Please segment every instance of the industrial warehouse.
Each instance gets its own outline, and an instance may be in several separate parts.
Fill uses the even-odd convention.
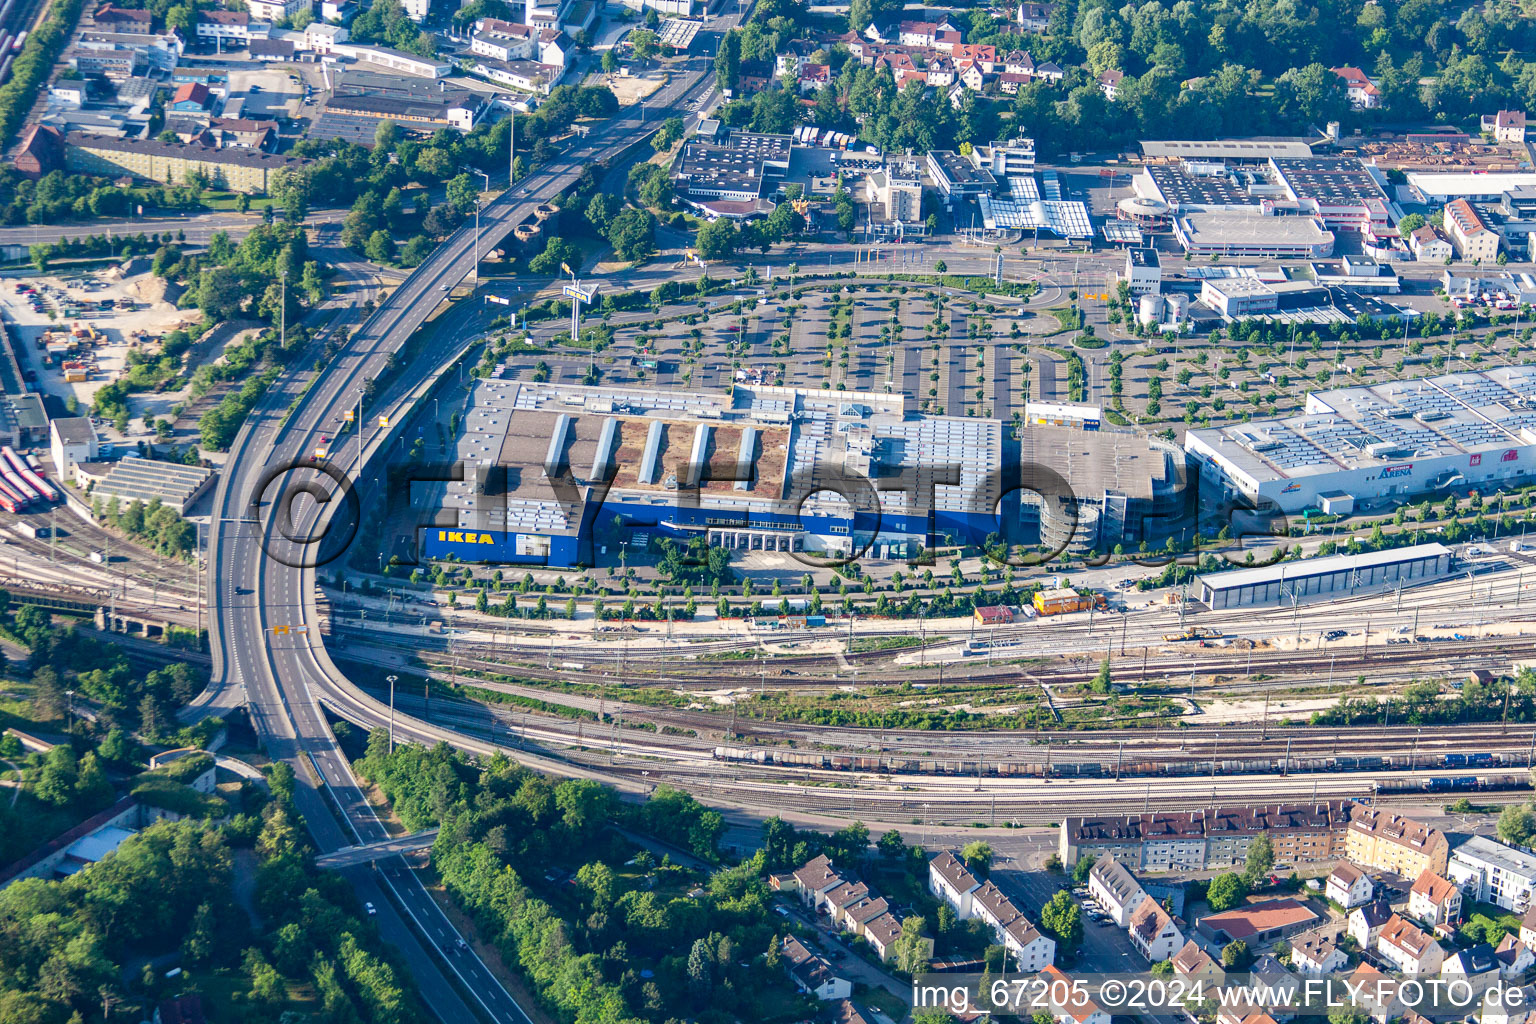
[[[651,537],[700,538],[723,548],[808,553],[829,558],[909,558],[939,543],[979,544],[994,532],[1018,544],[1040,543],[1082,554],[1178,527],[1187,499],[1183,452],[1174,446],[1113,431],[1031,426],[1018,443],[999,419],[916,415],[901,395],[740,386],[722,394],[535,383],[489,378],[475,384],[456,449],[464,479],[446,485],[438,522],[422,532],[427,557],[568,567],[616,558],[620,545],[644,545]]]
[[[1194,580],[1193,596],[1213,610],[1279,604],[1288,605],[1375,593],[1443,578],[1451,571],[1451,551],[1439,543],[1433,543],[1354,555],[1339,555],[1299,561],[1282,560],[1276,564],[1201,575]]]
[[[1188,431],[1184,445],[1207,482],[1255,507],[1293,512],[1311,508],[1347,516],[1362,507],[1402,503],[1412,497],[1459,488],[1475,488],[1489,492],[1536,478],[1536,367],[1519,366],[1310,393],[1302,415]]]

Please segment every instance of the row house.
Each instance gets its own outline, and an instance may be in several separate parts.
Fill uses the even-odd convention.
[[[1314,804],[1291,804],[1208,808],[1185,811],[1145,812],[1137,815],[1065,816],[1059,827],[1058,856],[1069,867],[1085,856],[1113,856],[1130,868],[1145,871],[1210,870],[1243,864],[1248,847],[1255,836],[1265,833],[1272,844],[1277,868],[1332,864],[1340,858],[1348,825],[1361,806],[1349,801],[1320,801]]]
[[[980,882],[951,851],[943,851],[931,860],[929,866],[929,891],[934,897],[947,903],[954,909],[958,918],[964,920],[973,917],[971,896],[980,886]]]
[[[955,63],[951,57],[939,56],[930,61],[926,69],[926,76],[927,84],[936,88],[947,88],[956,82],[956,70]]]
[[[827,960],[807,947],[794,936],[788,935],[782,939],[782,953],[786,968],[798,990],[818,1000],[848,999],[852,992],[852,984],[850,980],[839,975]]]
[[[894,952],[894,943],[902,936],[902,922],[890,909],[885,899],[872,891],[864,882],[847,880],[825,855],[820,855],[787,876],[775,876],[770,882],[781,891],[793,889],[812,910],[827,913],[832,926],[865,939],[882,960],[889,960]],[[931,955],[932,939],[927,941]]]
[[[1042,970],[1054,962],[1055,941],[1040,932],[990,879],[983,884],[948,850],[931,859],[929,869],[929,889],[932,894],[952,907],[960,919],[981,919],[991,928],[999,943],[1016,960],[1021,970],[1031,972]]]

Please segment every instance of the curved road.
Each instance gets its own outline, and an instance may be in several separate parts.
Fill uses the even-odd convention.
[[[335,702],[350,700],[349,685],[317,643],[314,568],[303,566],[303,546],[283,539],[275,497],[283,488],[326,479],[309,470],[288,471],[313,453],[320,435],[336,435],[344,411],[354,407],[364,381],[386,377],[389,361],[474,267],[477,244],[473,219],[436,250],[355,332],[328,367],[307,384],[299,374],[285,374],[268,392],[242,428],[219,486],[209,543],[213,682],[196,703],[202,713],[246,705],[269,754],[294,764],[299,782],[296,799],[321,853],[384,840],[389,835],[365,798],[329,730],[319,703],[325,693]],[[414,873],[397,858],[346,870],[362,899],[374,903],[384,937],[402,951],[427,1005],[444,1020],[458,1024],[477,1016],[513,1024],[529,1024],[529,1017],[473,952],[460,946],[460,936]],[[484,253],[575,180],[586,166],[612,159],[660,127],[659,109],[682,112],[689,101],[702,101],[712,86],[704,66],[681,75],[649,103],[654,113],[643,126],[624,113],[600,125],[481,211],[478,251]],[[398,423],[448,354],[423,346],[375,397],[363,418],[370,423],[381,413]],[[334,441],[331,467],[355,479],[359,464],[357,435],[349,434]],[[324,521],[338,503],[322,508],[311,498],[299,498],[290,509],[300,532]],[[381,717],[375,701],[350,716],[377,722]],[[365,440],[362,464],[379,452],[384,437]],[[308,352],[293,364],[307,366],[314,358]]]

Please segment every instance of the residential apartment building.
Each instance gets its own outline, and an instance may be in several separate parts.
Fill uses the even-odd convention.
[[[213,149],[197,145],[161,142],[156,139],[111,138],[72,132],[66,136],[66,163],[69,169],[97,175],[114,176],[126,173],[138,178],[169,184],[182,184],[194,170],[203,173],[218,186],[250,194],[268,192],[272,174],[281,169],[297,169],[303,166],[303,160],[246,149]]]
[[[1132,874],[1112,856],[1101,856],[1095,861],[1088,878],[1088,887],[1091,895],[1113,920],[1118,927],[1127,928],[1132,915],[1142,901],[1148,898],[1146,892]]]
[[[1536,965],[1536,955],[1527,944],[1514,935],[1506,935],[1495,950],[1495,955],[1499,958],[1501,975],[1508,980],[1521,978],[1527,970]]]
[[[1307,977],[1319,977],[1334,974],[1348,964],[1348,957],[1330,937],[1318,932],[1309,932],[1298,936],[1290,943],[1292,965],[1297,972]]]
[[[1041,971],[1039,979],[1043,984],[1044,997],[1048,1002],[1050,1015],[1054,1018],[1055,1024],[1111,1024],[1111,1015],[1087,996],[1085,986],[1074,986],[1073,979],[1052,965]]]
[[[1242,865],[1251,839],[1262,832],[1269,837],[1274,852],[1276,869],[1331,864],[1344,855],[1346,830],[1352,815],[1362,806],[1350,801],[1321,801],[1315,804],[1214,807],[1191,811],[1157,812],[1119,816],[1065,816],[1059,827],[1058,856],[1071,867],[1082,856],[1112,856],[1130,869],[1143,871],[1202,870]]]
[[[1224,980],[1225,974],[1220,965],[1193,939],[1189,939],[1171,960],[1175,975],[1195,981],[1202,981],[1209,985],[1218,985]]]
[[[1325,888],[1325,895],[1347,911],[1370,901],[1374,893],[1374,886],[1368,874],[1355,865],[1344,861],[1336,866],[1328,877]]]
[[[1144,899],[1139,904],[1128,922],[1127,931],[1133,945],[1151,963],[1157,963],[1171,958],[1185,944],[1185,937],[1169,914],[1153,899]]]
[[[1482,836],[1472,836],[1458,845],[1450,857],[1445,874],[1475,900],[1492,903],[1518,914],[1524,914],[1531,906],[1532,889],[1536,887],[1536,856]]]
[[[1373,948],[1382,929],[1394,915],[1389,904],[1383,901],[1378,901],[1352,910],[1347,918],[1345,931],[1356,943],[1359,948],[1364,950]]]
[[[218,9],[198,11],[195,23],[195,32],[199,40],[247,44],[252,36],[251,15],[244,11],[233,11]]]
[[[1332,69],[1333,73],[1344,81],[1351,108],[1357,110],[1374,109],[1380,105],[1381,99],[1380,90],[1359,67],[1343,66]]]
[[[1500,237],[1498,233],[1488,226],[1474,208],[1465,199],[1455,199],[1444,207],[1444,227],[1460,258],[1469,261],[1491,262],[1497,259]]]
[[[1407,919],[1394,914],[1382,928],[1376,940],[1376,951],[1400,972],[1407,974],[1439,974],[1445,955],[1444,950],[1434,938]]]
[[[1455,882],[1427,870],[1419,875],[1409,892],[1407,907],[1409,915],[1432,928],[1449,924],[1461,918],[1462,892]]]
[[[1345,856],[1356,864],[1413,879],[1427,869],[1439,874],[1445,874],[1449,851],[1447,838],[1437,830],[1386,810],[1355,805],[1345,835]]]
[[[1409,246],[1418,261],[1443,263],[1454,256],[1454,250],[1450,242],[1445,239],[1434,225],[1426,224],[1411,232],[1408,241]]]
[[[1524,144],[1526,135],[1526,115],[1524,111],[1502,110],[1493,115],[1484,115],[1481,119],[1481,130],[1493,135],[1496,141],[1508,144]]]
[[[980,882],[951,851],[943,851],[931,860],[929,866],[929,890],[932,895],[950,905],[955,911],[957,917],[963,920],[973,917],[971,898],[974,891],[980,887]]]
[[[929,866],[929,889],[932,894],[952,907],[960,919],[978,919],[984,921],[993,932],[997,942],[1014,958],[1021,971],[1034,972],[1052,965],[1055,955],[1055,941],[1040,932],[993,882],[978,883],[975,877],[952,853],[945,851],[933,858]]]
[[[246,0],[247,13],[260,22],[275,23],[291,17],[301,12],[313,13],[315,0]]]
[[[476,30],[471,37],[471,53],[503,61],[530,59],[535,55],[540,30],[528,25],[516,24],[498,19],[481,19]]]

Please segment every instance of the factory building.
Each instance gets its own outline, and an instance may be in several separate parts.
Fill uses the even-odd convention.
[[[1451,568],[1451,551],[1437,543],[1352,555],[1340,555],[1296,561],[1282,560],[1273,565],[1238,569],[1196,576],[1190,596],[1213,610],[1311,602],[1389,591],[1400,586],[1413,586],[1448,575]]]
[[[812,553],[825,557],[909,558],[940,543],[979,543],[995,532],[1020,545],[1034,543],[1049,522],[1053,538],[1065,532],[1076,548],[1143,540],[1137,532],[1185,514],[1186,479],[1181,449],[1128,434],[1042,427],[1027,429],[1023,441],[1006,440],[999,419],[909,415],[903,396],[737,385],[729,394],[557,385],[488,378],[475,384],[456,448],[464,479],[443,485],[436,522],[422,532],[426,557],[567,567],[617,558],[618,547],[664,536],[736,549]],[[1073,509],[1042,513],[1028,500],[1040,496],[1073,503]]]
[[[1536,368],[1522,365],[1311,393],[1301,415],[1188,431],[1184,444],[1203,478],[1229,496],[1257,507],[1291,512],[1323,507],[1325,502],[1385,506],[1403,503],[1418,495],[1472,487],[1487,492],[1536,479]]]

